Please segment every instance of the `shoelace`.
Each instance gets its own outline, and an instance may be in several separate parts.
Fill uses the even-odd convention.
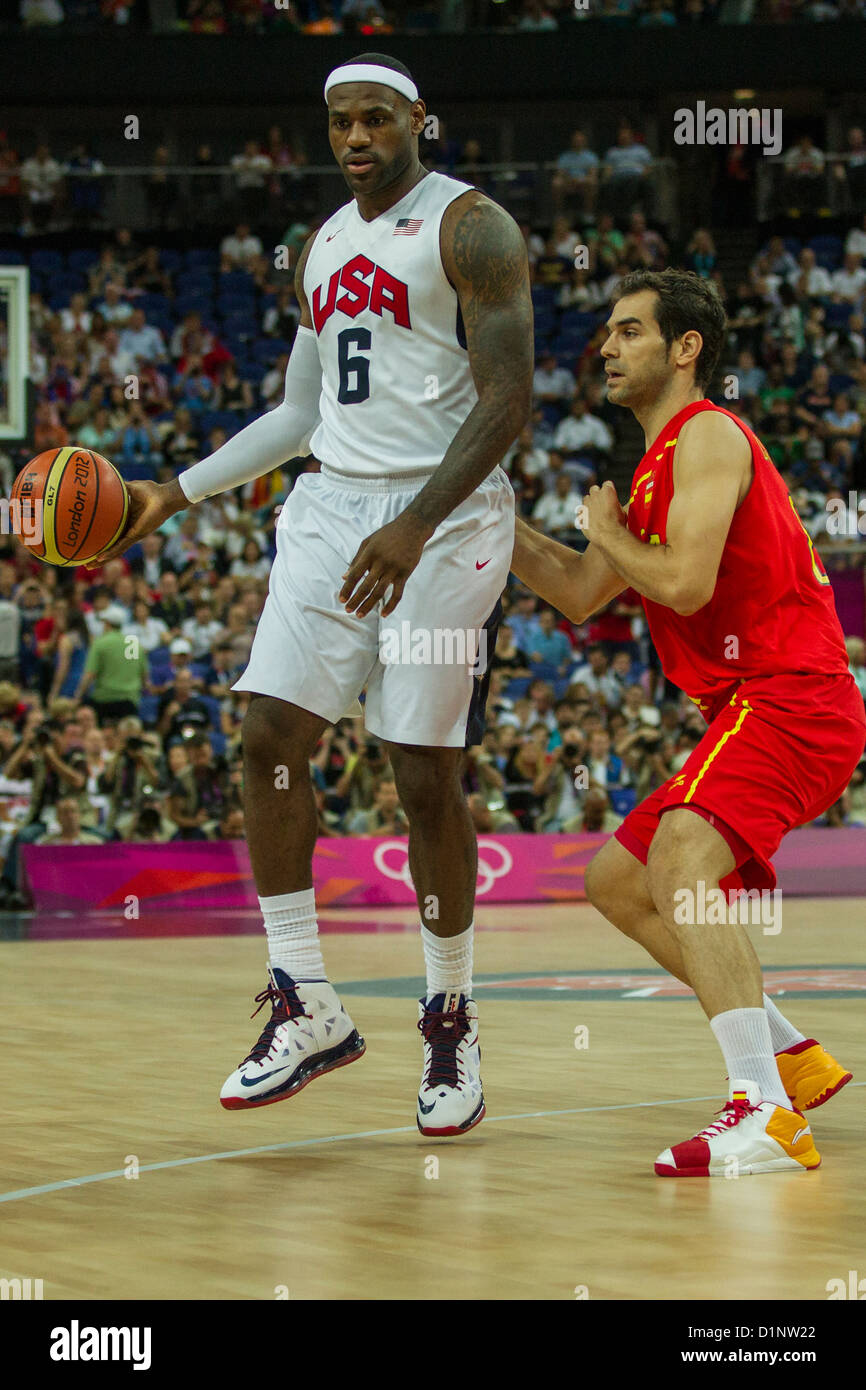
[[[272,983],[253,1000],[259,1005],[250,1017],[254,1018],[269,1000],[272,1005],[272,1015],[254,1047],[241,1065],[251,1061],[261,1063],[270,1051],[276,1027],[285,1022],[302,1017],[309,1017],[297,995],[293,998],[285,991],[278,988]]]
[[[720,1115],[721,1119],[700,1131],[696,1138],[701,1139],[709,1139],[735,1126],[743,1119],[754,1112],[756,1107],[744,1100],[734,1100],[726,1103],[722,1110],[716,1113]]]
[[[426,1006],[417,1027],[431,1047],[430,1067],[424,1083],[429,1089],[439,1085],[456,1087],[463,1079],[458,1060],[459,1045],[471,1030],[471,1023],[465,1008],[445,1013],[428,1010]]]

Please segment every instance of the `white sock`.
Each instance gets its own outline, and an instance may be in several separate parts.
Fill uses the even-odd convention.
[[[474,921],[462,934],[448,938],[436,936],[421,924],[421,935],[425,959],[427,986],[427,1003],[436,994],[446,992],[463,993],[467,998],[471,997],[472,985]]]
[[[765,992],[763,996],[764,1006],[769,1025],[773,1049],[775,1054],[807,1039],[799,1032],[779,1010]]]
[[[785,1091],[774,1055],[767,1016],[763,1008],[744,1008],[729,1010],[717,1015],[709,1023],[723,1053],[730,1081],[747,1080],[756,1082],[764,1099],[788,1110],[792,1107]]]
[[[259,898],[268,940],[270,966],[282,969],[294,980],[323,980],[327,978],[320,948],[315,905],[315,889],[311,888],[297,892]]]

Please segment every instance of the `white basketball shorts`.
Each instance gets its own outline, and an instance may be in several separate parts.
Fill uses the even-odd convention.
[[[322,473],[301,473],[277,521],[277,555],[270,576],[269,592],[257,629],[247,669],[233,688],[275,697],[297,705],[334,723],[349,712],[360,693],[366,689],[365,722],[368,733],[387,741],[437,747],[464,747],[480,741],[492,653],[501,612],[499,601],[510,568],[514,539],[514,494],[506,473],[499,466],[434,532],[393,613],[382,620],[377,607],[364,618],[348,613],[338,599],[345,572],[363,541],[402,513],[427,480],[423,477],[365,480],[339,475],[323,466]]]

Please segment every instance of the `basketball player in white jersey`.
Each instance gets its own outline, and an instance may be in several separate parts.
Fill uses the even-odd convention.
[[[478,848],[459,779],[465,746],[480,740],[485,689],[484,650],[490,655],[514,542],[514,494],[499,461],[530,415],[533,358],[532,314],[525,246],[513,218],[475,188],[424,168],[417,152],[426,112],[408,68],[390,57],[367,53],[332,71],[325,86],[331,146],[353,196],[306,242],[295,274],[302,317],[286,374],[285,401],[170,484],[131,483],[132,523],[115,556],[178,510],[268,472],[309,446],[321,471],[301,474],[278,518],[276,557],[248,668],[234,688],[254,692],[243,728],[247,838],[269,945],[269,985],[256,1000],[273,1011],[256,1045],[222,1087],[221,1104],[230,1109],[259,1107],[293,1096],[313,1078],[358,1059],[366,1048],[326,975],[319,944],[311,866],[317,823],[308,765],[323,730],[346,714],[366,687],[366,731],[386,744],[409,825],[409,862],[421,914],[427,988],[418,1013],[425,1054],[416,1121],[424,1135],[456,1135],[484,1118],[476,1005],[472,998],[473,917]],[[469,632],[478,662],[418,664],[402,659],[411,651],[446,652],[435,633]]]

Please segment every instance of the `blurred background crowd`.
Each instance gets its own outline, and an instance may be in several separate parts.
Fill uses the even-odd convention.
[[[106,25],[203,34],[294,32],[325,36],[344,34],[374,35],[400,33],[419,34],[487,29],[521,33],[554,31],[577,23],[597,21],[612,26],[632,25],[669,27],[709,23],[764,23],[821,22],[864,17],[864,0],[596,0],[575,4],[573,0],[303,0],[275,4],[260,0],[179,0],[171,4],[148,5],[142,0],[7,0],[6,21],[29,27],[81,29]]]
[[[794,234],[769,236],[741,265],[719,255],[715,227],[704,224],[678,240],[657,214],[651,155],[639,132],[623,121],[611,146],[596,153],[580,128],[556,159],[548,221],[522,220],[531,268],[537,350],[532,418],[504,459],[523,518],[578,550],[585,544],[574,519],[586,487],[612,477],[623,502],[645,444],[633,418],[606,402],[600,350],[611,295],[628,269],[678,265],[714,280],[727,305],[731,328],[713,399],[745,420],[763,438],[835,580],[854,573],[862,591],[866,517],[862,431],[866,413],[866,149],[859,126],[849,132],[849,158],[837,165],[805,136],[787,152],[783,193]],[[53,569],[33,560],[12,535],[0,537],[0,903],[22,903],[21,845],[109,840],[231,839],[243,837],[240,729],[247,697],[230,689],[245,665],[267,590],[277,511],[310,459],[296,457],[268,476],[177,515],[153,536],[101,569]],[[5,135],[0,138],[0,195],[19,234],[0,259],[30,267],[31,376],[35,390],[34,431],[25,448],[0,447],[2,491],[32,454],[74,442],[109,456],[127,479],[169,480],[279,401],[299,314],[292,273],[305,238],[324,218],[274,192],[274,171],[303,165],[300,144],[275,128],[247,141],[239,158],[233,219],[208,243],[178,246],[158,230],[175,205],[170,172],[150,189],[151,234],[120,227],[101,234],[96,186],[41,146],[22,163]],[[504,596],[505,619],[493,657],[486,734],[467,757],[464,790],[479,834],[614,829],[637,801],[682,767],[706,726],[692,703],[664,681],[636,597],[630,590],[580,628],[513,583]],[[349,718],[325,733],[310,766],[322,835],[402,833],[406,827],[384,748]],[[866,827],[864,763],[825,820]],[[854,677],[866,699],[862,606],[840,607]],[[472,141],[452,149],[444,136],[427,161],[475,183]],[[60,247],[50,233],[64,216],[81,228]],[[821,220],[828,187],[837,190],[841,214]]]

